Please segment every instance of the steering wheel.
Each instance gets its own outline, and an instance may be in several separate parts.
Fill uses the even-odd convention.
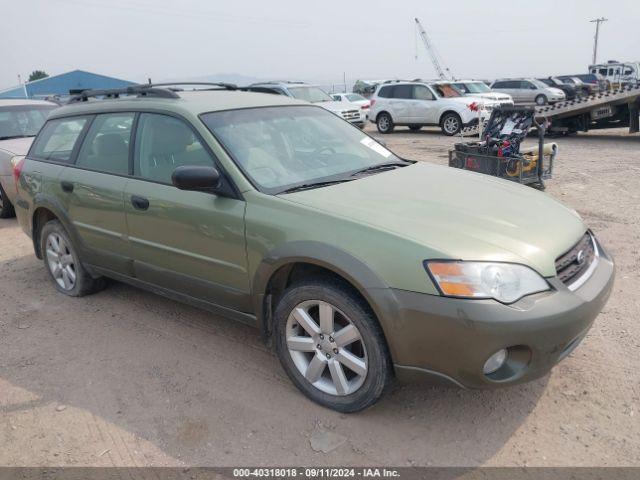
[[[327,155],[325,154],[333,155],[336,153],[335,149],[331,147],[325,145],[317,148],[313,151],[309,157],[309,160],[305,160],[303,162],[312,167],[317,167],[318,162],[323,167],[329,166],[329,164],[321,159],[322,155]],[[322,153],[326,151],[328,153]]]

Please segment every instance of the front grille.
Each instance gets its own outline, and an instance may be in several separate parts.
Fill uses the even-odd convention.
[[[597,257],[597,252],[593,237],[588,231],[576,245],[555,260],[555,265],[558,278],[567,286],[571,286],[586,275]]]
[[[341,112],[342,117],[346,120],[351,121],[360,119],[360,114],[359,110],[348,110],[350,111],[345,111]]]

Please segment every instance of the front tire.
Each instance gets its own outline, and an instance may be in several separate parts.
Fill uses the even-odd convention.
[[[535,103],[540,106],[546,105],[548,102],[548,100],[546,96],[542,94],[540,95],[538,95],[535,99]]]
[[[0,184],[0,218],[6,219],[7,218],[11,218],[15,216],[15,212],[14,208],[12,204],[9,200],[4,190]]]
[[[76,248],[71,241],[66,231],[60,222],[56,220],[51,220],[42,227],[40,238],[40,246],[45,266],[54,285],[58,291],[68,296],[79,297],[93,293],[104,287],[104,278],[93,278],[82,265]]]
[[[360,411],[374,404],[391,384],[393,374],[390,358],[382,330],[365,303],[345,285],[330,279],[318,278],[295,284],[288,288],[278,303],[274,316],[275,343],[278,356],[285,371],[295,385],[309,398],[319,404],[334,410],[347,413]]]
[[[380,133],[385,134],[392,133],[395,127],[393,120],[390,114],[384,112],[379,114],[376,120],[377,129]]]
[[[447,136],[452,136],[457,134],[461,131],[462,127],[462,123],[461,119],[459,115],[453,112],[447,112],[441,119],[440,125],[442,133]]]

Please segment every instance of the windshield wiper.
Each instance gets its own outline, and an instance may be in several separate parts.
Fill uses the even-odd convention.
[[[312,189],[351,181],[354,179],[340,179],[338,180],[323,181],[317,182],[307,183],[291,187],[280,192],[277,194],[291,193],[299,191]]]
[[[0,137],[0,140],[6,140],[10,139],[23,138],[33,137],[36,135],[13,135],[11,136],[6,136]]]
[[[396,168],[408,166],[411,163],[399,162],[391,162],[380,164],[375,165],[359,170],[351,174],[351,176],[355,176],[367,173],[375,173],[390,170],[392,170]]]

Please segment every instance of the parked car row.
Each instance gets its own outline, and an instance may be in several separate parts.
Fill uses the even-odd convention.
[[[379,132],[385,134],[393,132],[396,126],[407,126],[413,131],[418,131],[424,126],[439,126],[445,135],[450,136],[460,133],[463,128],[471,126],[487,119],[492,108],[500,105],[502,101],[508,102],[507,97],[503,100],[494,100],[483,97],[469,96],[462,93],[454,84],[447,82],[412,81],[408,82],[399,81],[394,83],[387,83],[379,86],[371,99],[370,121],[376,124]],[[481,103],[485,108],[478,108]]]
[[[534,78],[527,78],[523,79],[500,79],[493,82],[491,86],[492,90],[510,94],[516,103],[533,103],[540,105],[552,104],[566,99],[565,93],[561,89],[550,86]]]
[[[343,100],[337,101],[319,87],[302,82],[284,81],[273,81],[252,84],[242,89],[247,91],[282,95],[316,104],[334,113],[362,129],[368,119],[366,110],[362,105],[344,101]]]
[[[151,85],[98,93],[86,92],[50,114],[27,153],[12,165],[18,223],[33,240],[34,253],[41,260],[53,287],[62,294],[77,297],[97,292],[109,277],[256,326],[272,344],[286,374],[305,396],[320,404],[342,412],[357,412],[375,403],[389,388],[395,378],[422,379],[464,388],[498,388],[540,378],[580,344],[608,298],[614,279],[614,261],[574,211],[532,189],[457,169],[401,159],[375,139],[327,111],[325,94],[306,84],[255,85],[253,89],[282,88],[282,95],[262,95],[219,84],[196,92]],[[370,112],[382,131],[390,132],[395,122],[418,128],[424,124],[440,124],[448,135],[474,120],[473,97],[465,97],[452,85],[440,82],[399,82],[379,87]],[[34,133],[26,128],[4,136],[17,137]]]

